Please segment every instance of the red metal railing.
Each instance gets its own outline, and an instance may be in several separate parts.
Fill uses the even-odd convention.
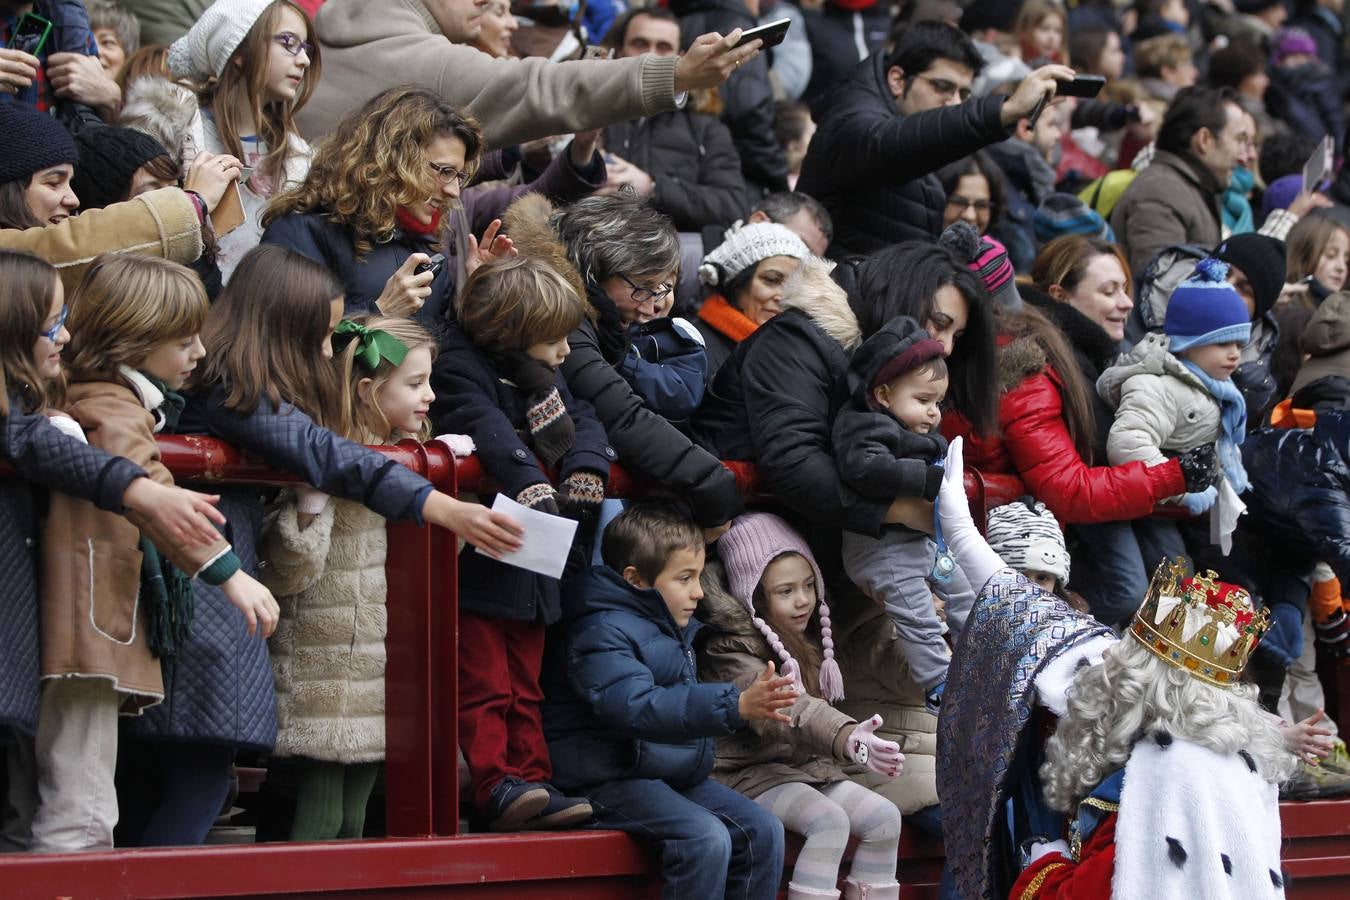
[[[457,757],[457,543],[452,533],[403,523],[389,525],[386,732],[387,838],[383,840],[152,849],[79,854],[0,856],[0,897],[334,897],[540,897],[631,898],[657,895],[656,866],[648,848],[613,831],[506,836],[457,834],[460,808]],[[1294,878],[1290,898],[1344,897],[1350,880],[1350,803],[1285,804],[1286,867]],[[207,488],[227,484],[287,484],[296,480],[218,441],[199,437],[173,437],[160,439],[164,462],[180,481]],[[440,490],[453,494],[488,487],[476,459],[454,461],[444,446],[409,443],[377,450],[426,477]],[[935,897],[941,843],[916,839],[907,831],[902,837],[900,878],[904,900]],[[652,486],[615,469],[609,491],[615,496],[645,496]],[[745,496],[763,495],[753,465],[729,463]],[[977,519],[984,520],[984,485],[977,473],[968,472],[967,487]]]

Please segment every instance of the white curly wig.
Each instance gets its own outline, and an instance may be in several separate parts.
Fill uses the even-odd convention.
[[[1107,653],[1103,663],[1080,670],[1068,691],[1068,711],[1046,744],[1046,757],[1040,771],[1046,801],[1054,808],[1068,813],[1109,774],[1125,764],[1137,740],[1159,731],[1225,755],[1245,749],[1255,760],[1264,779],[1277,784],[1291,776],[1297,761],[1286,749],[1276,719],[1258,707],[1255,686],[1240,685],[1230,689],[1212,686],[1164,662],[1131,637],[1125,637]]]

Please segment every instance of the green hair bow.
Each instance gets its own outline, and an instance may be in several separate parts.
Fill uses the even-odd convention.
[[[356,360],[372,373],[378,370],[381,358],[396,367],[402,364],[408,352],[408,346],[387,331],[369,328],[355,321],[343,319],[335,330],[334,339],[339,343],[338,352],[345,352],[346,347],[353,341],[357,342]]]

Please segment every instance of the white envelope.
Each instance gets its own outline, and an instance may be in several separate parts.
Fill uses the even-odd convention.
[[[570,519],[541,512],[524,506],[499,493],[492,506],[493,511],[506,513],[522,526],[524,533],[520,549],[504,554],[499,561],[553,578],[560,578],[563,572],[578,523]],[[485,553],[481,548],[475,548],[478,553]]]

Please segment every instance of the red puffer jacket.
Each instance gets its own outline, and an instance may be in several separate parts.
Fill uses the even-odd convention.
[[[966,442],[965,462],[985,477],[989,507],[1029,493],[1045,503],[1062,524],[1125,521],[1149,515],[1158,501],[1185,491],[1184,478],[1175,459],[1149,469],[1141,461],[1120,466],[1088,466],[1078,454],[1063,417],[1062,378],[1046,362],[1044,353],[1032,339],[1025,337],[1005,343],[999,350],[999,371],[1002,394],[999,411],[999,437],[972,437],[969,422],[955,412],[943,418],[942,433],[949,439],[962,435]]]

